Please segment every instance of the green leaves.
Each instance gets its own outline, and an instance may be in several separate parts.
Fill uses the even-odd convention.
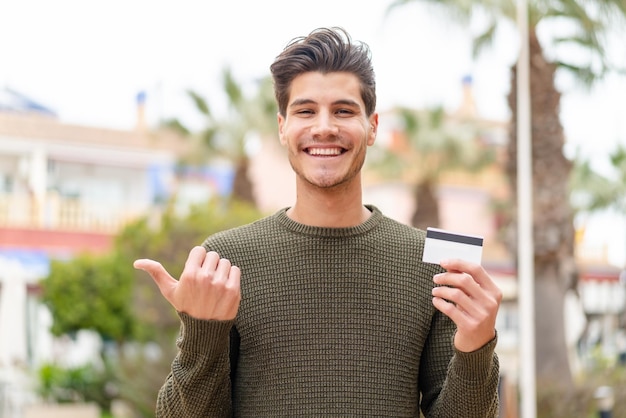
[[[619,63],[611,62],[606,52],[608,44],[606,35],[613,30],[619,30],[626,22],[626,2],[622,0],[597,0],[591,1],[569,0],[543,0],[528,2],[529,27],[531,33],[541,33],[541,44],[545,46],[554,62],[580,79],[582,85],[587,87],[604,76],[609,71],[623,71]],[[465,26],[477,15],[483,19],[482,27],[474,28],[477,32],[473,40],[473,55],[477,56],[491,45],[498,34],[498,28],[507,23],[516,24],[516,2],[509,0],[394,0],[388,9],[388,13],[411,3],[421,3],[432,7],[429,11],[437,10],[445,13],[446,17]],[[582,52],[571,54],[572,47]]]
[[[131,266],[115,254],[106,256],[96,256],[83,254],[70,261],[52,261],[49,276],[41,282],[42,290],[42,302],[51,310],[53,318],[52,332],[54,335],[71,334],[83,329],[93,330],[107,339],[121,342],[139,337],[139,326],[132,312],[130,301],[132,296],[134,273]]]
[[[111,389],[107,390],[107,384],[110,387],[113,377],[110,370],[106,368],[97,367],[91,364],[69,368],[65,368],[52,364],[44,364],[38,371],[39,382],[38,391],[43,398],[49,401],[55,401],[61,403],[74,402],[78,401],[87,402],[95,402],[105,411],[109,410],[112,397]]]
[[[395,113],[397,118],[396,143],[387,149],[373,148],[368,166],[385,176],[403,177],[411,183],[419,183],[423,181],[437,181],[443,173],[454,170],[464,170],[476,172],[494,160],[493,149],[480,143],[481,128],[477,122],[456,120],[446,115],[443,108],[438,107],[422,111],[405,108],[398,108]]]
[[[602,173],[593,168],[588,160],[580,156],[577,157],[570,184],[572,191],[573,204],[577,210],[591,212],[606,209],[613,209],[620,213],[626,215],[626,146],[619,145],[608,155],[609,171]]]
[[[189,251],[193,246],[201,244],[207,236],[218,231],[250,222],[261,215],[253,208],[244,204],[223,200],[217,200],[192,207],[185,217],[178,217],[174,210],[167,211],[158,219],[141,219],[127,226],[115,239],[115,248],[111,253],[103,255],[82,254],[70,260],[52,260],[49,276],[41,281],[41,300],[50,309],[53,319],[52,331],[53,335],[73,334],[81,330],[92,330],[101,335],[104,340],[114,341],[119,345],[129,341],[143,341],[151,338],[157,329],[161,332],[177,329],[179,324],[172,309],[163,299],[150,279],[132,267],[132,262],[138,258],[151,258],[161,262],[174,276],[181,272]]]

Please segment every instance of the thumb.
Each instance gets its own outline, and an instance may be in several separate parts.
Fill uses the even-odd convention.
[[[134,268],[147,272],[152,278],[163,295],[169,300],[168,295],[177,282],[165,269],[162,264],[156,261],[148,259],[137,259],[133,264]]]

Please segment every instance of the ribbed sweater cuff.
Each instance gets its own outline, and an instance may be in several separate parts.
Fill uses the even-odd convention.
[[[230,331],[234,323],[234,320],[223,321],[221,320],[205,320],[197,319],[183,312],[178,312],[181,322],[181,328],[180,335],[177,341],[178,349],[192,352],[205,353],[223,349],[228,344]]]
[[[497,332],[496,336],[488,343],[481,348],[475,351],[467,353],[455,349],[455,355],[453,361],[453,370],[458,377],[467,381],[483,381],[489,378],[493,372],[494,362],[494,354],[497,341]]]

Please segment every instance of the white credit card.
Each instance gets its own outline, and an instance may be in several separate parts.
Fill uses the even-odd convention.
[[[474,235],[460,234],[436,228],[428,227],[427,231],[422,261],[424,262],[438,264],[443,260],[450,259],[459,259],[471,262],[477,264],[481,263],[483,243],[483,237]]]

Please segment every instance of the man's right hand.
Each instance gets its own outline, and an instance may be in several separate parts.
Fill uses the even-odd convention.
[[[232,266],[229,260],[221,258],[216,252],[212,251],[207,252],[204,247],[196,246],[190,252],[182,274],[179,280],[174,279],[159,262],[148,259],[138,259],[133,264],[135,268],[146,271],[154,280],[162,294],[177,311],[185,313],[197,319],[212,320],[233,320],[237,313],[241,297],[240,288],[240,269],[236,266]]]

